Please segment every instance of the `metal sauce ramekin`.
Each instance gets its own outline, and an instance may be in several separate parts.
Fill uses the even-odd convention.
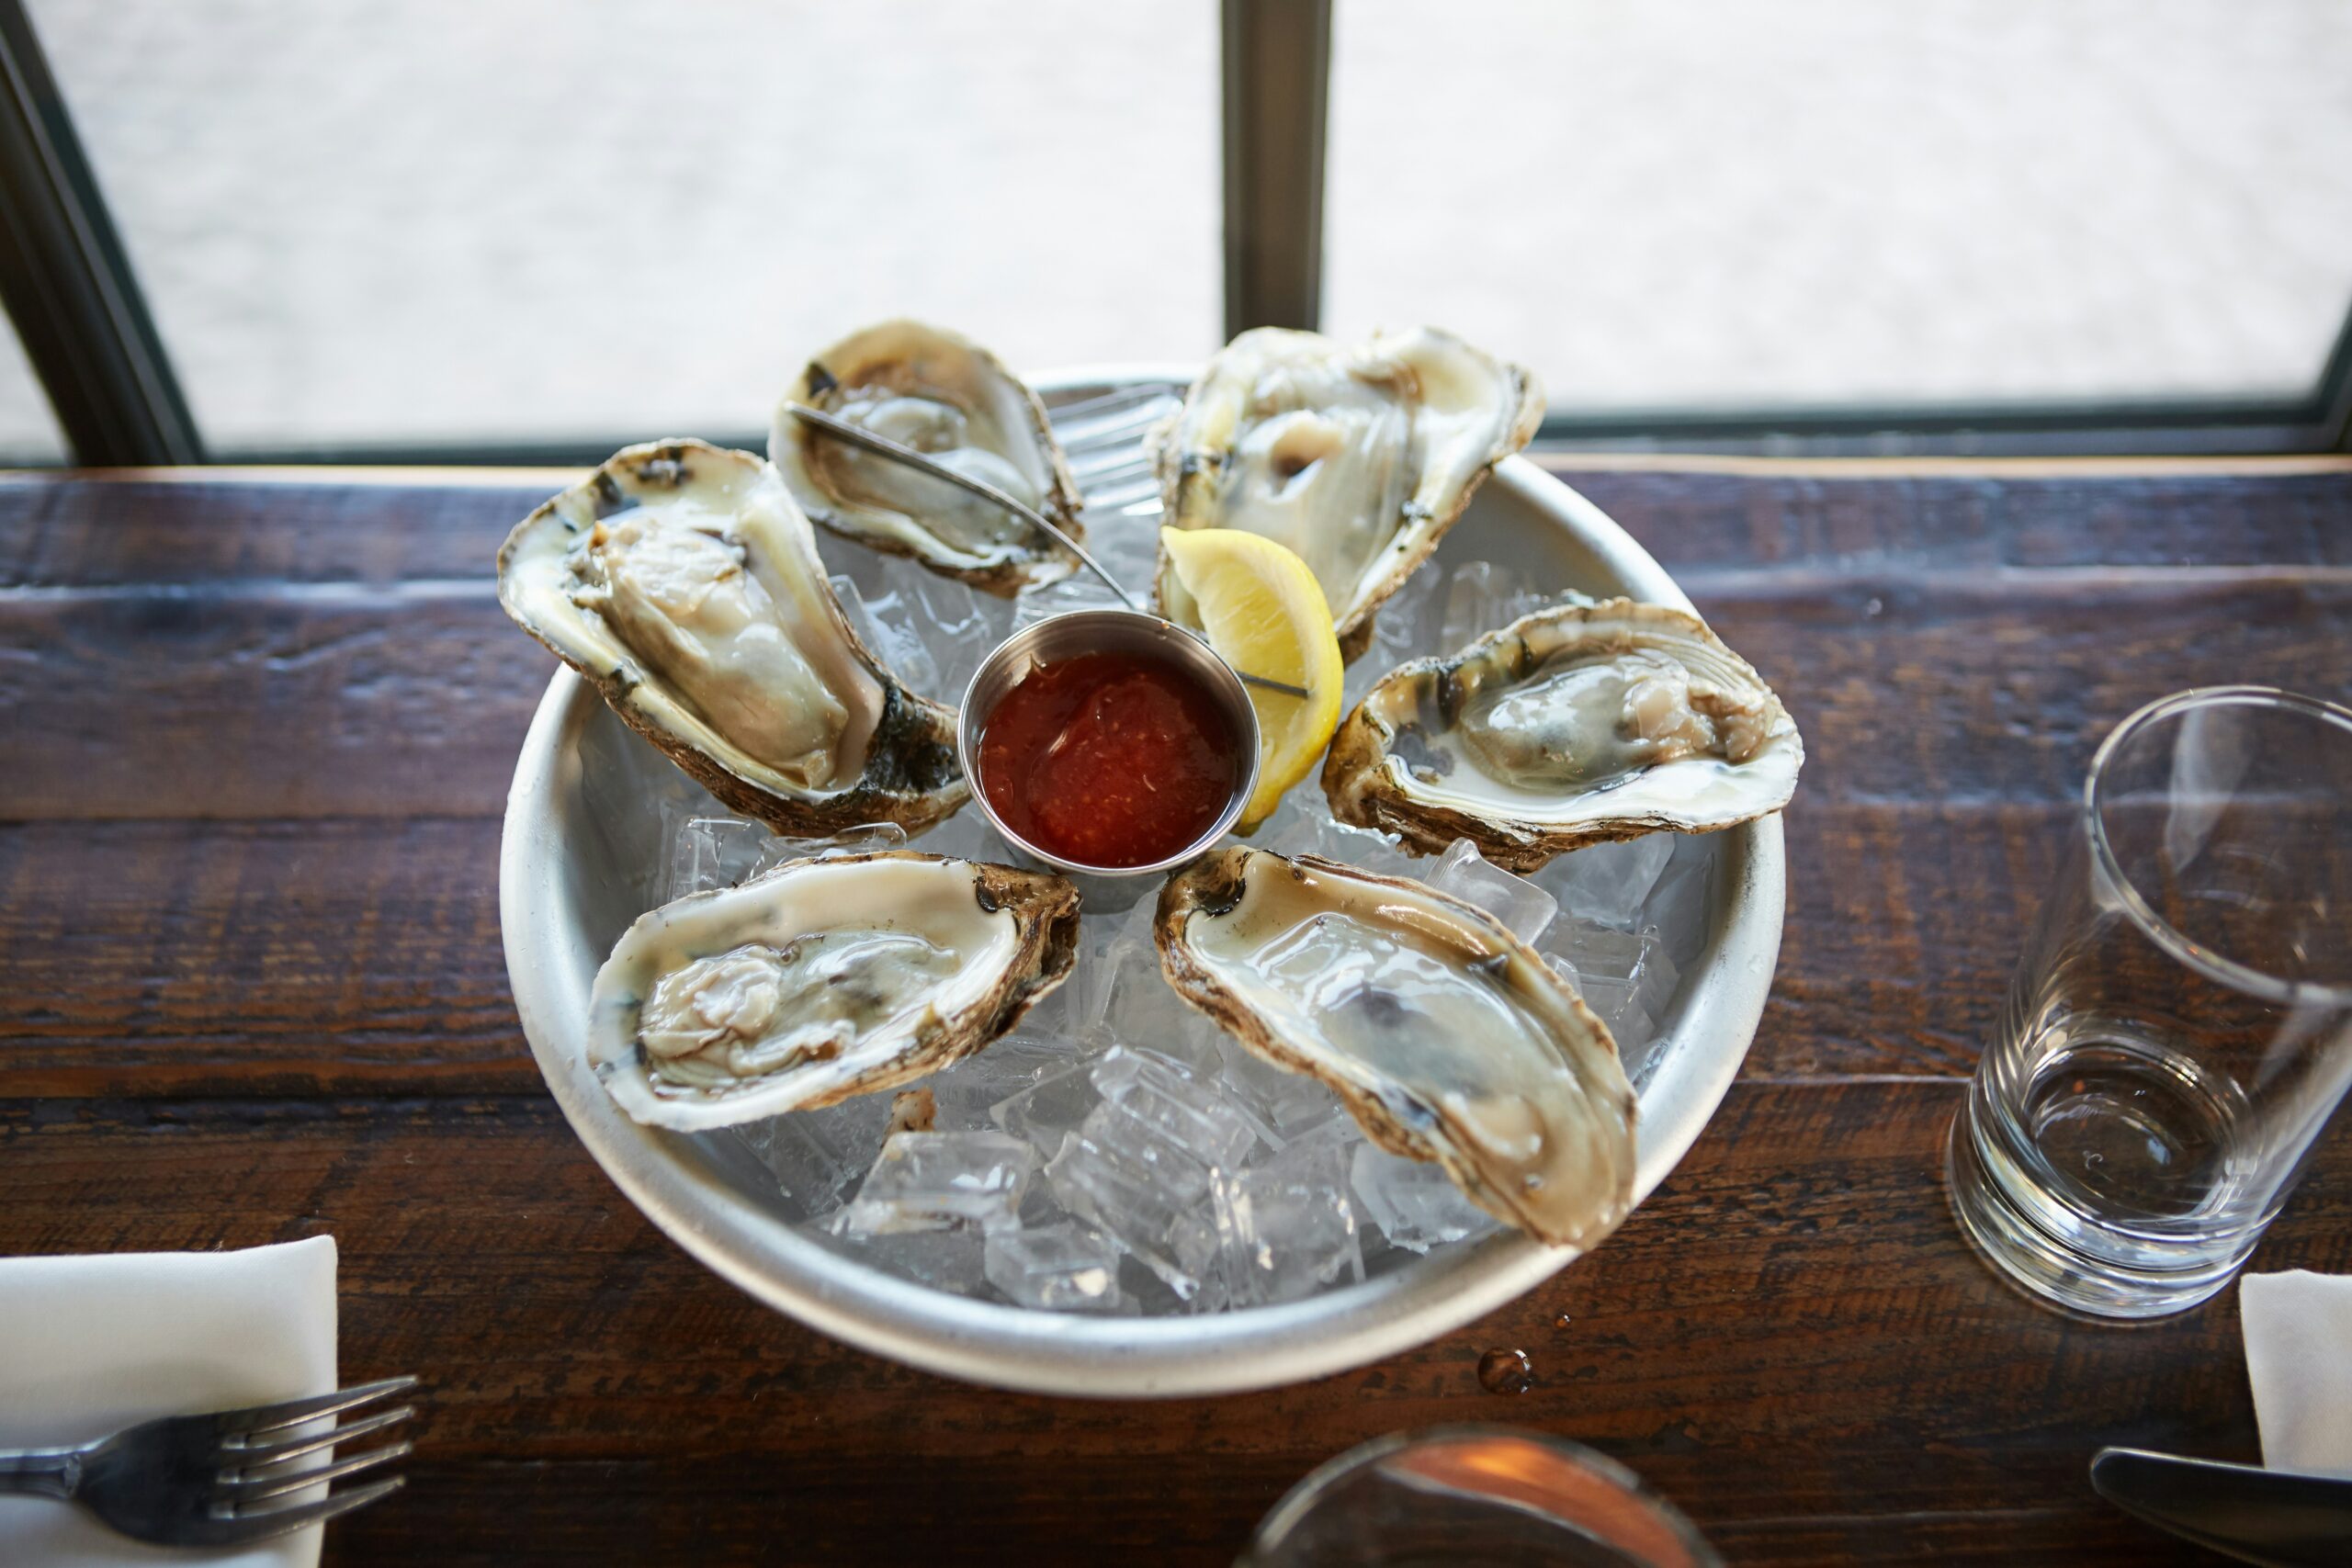
[[[957,733],[959,759],[976,806],[1008,843],[1026,857],[1086,879],[1136,879],[1160,875],[1196,858],[1232,828],[1256,786],[1260,728],[1246,688],[1232,667],[1203,639],[1159,616],[1121,609],[1072,611],[1035,622],[1006,639],[978,666],[963,697]],[[1159,657],[1196,676],[1233,726],[1238,750],[1236,783],[1224,809],[1202,834],[1176,853],[1152,863],[1132,866],[1101,866],[1062,858],[1025,840],[1000,817],[987,797],[978,766],[980,736],[996,705],[1013,686],[1042,664],[1094,652],[1130,652]]]

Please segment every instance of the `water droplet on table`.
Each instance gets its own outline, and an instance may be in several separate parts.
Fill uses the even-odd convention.
[[[1502,1394],[1516,1394],[1525,1393],[1532,1386],[1534,1381],[1531,1360],[1523,1350],[1498,1348],[1486,1352],[1479,1360],[1478,1374],[1480,1382],[1488,1392]]]
[[[1556,1315],[1553,1320],[1555,1328],[1566,1329],[1571,1326],[1572,1319],[1570,1314],[1563,1313]]]

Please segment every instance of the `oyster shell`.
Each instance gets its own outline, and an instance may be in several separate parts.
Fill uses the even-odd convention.
[[[794,861],[737,887],[691,895],[643,915],[626,931],[595,977],[590,998],[589,1064],[627,1113],[640,1122],[695,1131],[826,1104],[914,1080],[984,1047],[1066,977],[1073,964],[1080,916],[1078,889],[1060,876],[906,851]]]
[[[546,502],[514,529],[498,556],[500,602],[524,628],[594,682],[616,713],[730,807],[792,836],[816,837],[885,819],[915,831],[953,813],[969,794],[955,753],[955,712],[905,689],[854,637],[829,584],[808,525],[771,466],[752,455],[687,439],[625,447],[584,482]]]
[[[1292,861],[1264,851],[1235,848],[1214,852],[1169,881],[1158,905],[1155,932],[1166,976],[1179,993],[1268,1061],[1329,1084],[1374,1143],[1398,1155],[1435,1162],[1481,1208],[1555,1246],[1591,1247],[1631,1208],[1635,1100],[1607,1029],[1539,955],[1485,912],[1423,886],[1306,855]]]
[[[1325,592],[1346,659],[1352,660],[1369,642],[1374,612],[1430,554],[1495,462],[1524,447],[1541,422],[1544,399],[1535,376],[1438,330],[1424,328],[1348,345],[1313,333],[1263,327],[1241,333],[1209,362],[1175,420],[1154,433],[1152,446],[1169,526],[1239,528],[1272,538],[1305,558]],[[1197,614],[1163,554],[1158,577],[1161,606],[1172,618],[1197,626]]]
[[[1452,656],[1406,663],[1374,684],[1335,733],[1321,780],[1338,819],[1397,833],[1413,853],[1434,853],[1466,835],[1493,863],[1525,873],[1568,849],[1662,830],[1710,832],[1781,809],[1791,798],[1804,752],[1794,723],[1759,675],[1690,613],[1622,599],[1540,609]]]
[[[1037,398],[989,352],[955,333],[900,319],[861,331],[812,359],[785,397],[855,423],[1025,502],[1082,542],[1080,493]],[[975,494],[814,430],[779,405],[772,430],[769,454],[802,507],[821,526],[868,547],[914,558],[929,569],[1003,596],[1066,577],[1079,565],[1074,556],[1034,527]]]

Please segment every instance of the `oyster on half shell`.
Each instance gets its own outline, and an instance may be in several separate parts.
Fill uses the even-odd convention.
[[[1607,1029],[1539,955],[1484,911],[1423,886],[1323,860],[1236,848],[1214,852],[1169,881],[1158,905],[1155,932],[1165,973],[1178,992],[1268,1061],[1329,1084],[1374,1142],[1395,1154],[1436,1162],[1477,1205],[1553,1246],[1591,1247],[1620,1222],[1633,1202],[1635,1098]]]
[[[899,319],[863,330],[811,359],[783,400],[807,404],[865,427],[1027,503],[1079,539],[1080,495],[1036,396],[988,351],[952,332]],[[1003,596],[1067,577],[1080,563],[1057,541],[984,498],[813,429],[779,405],[772,430],[769,454],[800,504],[819,525],[874,548],[912,558],[930,569]]]
[[[626,1112],[638,1122],[690,1132],[826,1104],[910,1082],[983,1048],[1065,979],[1073,964],[1080,916],[1078,889],[1060,876],[905,851],[794,861],[737,887],[691,895],[639,917],[598,971],[591,992],[588,1063]]]
[[[1537,378],[1439,330],[1422,328],[1349,344],[1312,333],[1263,327],[1241,333],[1209,361],[1177,417],[1151,438],[1168,525],[1182,528],[1235,528],[1272,537],[1301,557],[1314,572],[1330,609],[1344,657],[1352,661],[1370,642],[1374,612],[1431,553],[1495,463],[1526,446],[1543,418],[1544,398]],[[1198,615],[1163,552],[1158,579],[1161,607],[1173,619],[1197,626]]]
[[[1519,873],[1535,869],[1565,850],[1661,830],[1712,832],[1782,808],[1792,796],[1804,753],[1794,722],[1758,673],[1688,612],[1622,599],[1540,609],[1452,656],[1406,663],[1374,684],[1335,733],[1321,780],[1338,819],[1397,833],[1411,852],[1431,854],[1467,836],[1490,862]]]
[[[772,467],[752,455],[684,439],[626,447],[588,479],[545,502],[514,529],[498,556],[500,602],[524,628],[593,682],[616,714],[729,806],[791,836],[820,837],[885,819],[916,831],[953,813],[969,794],[955,750],[955,712],[904,688],[853,633],[830,586],[808,525]]]

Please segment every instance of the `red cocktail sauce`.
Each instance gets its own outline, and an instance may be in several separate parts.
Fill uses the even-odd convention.
[[[1172,660],[1124,651],[1082,654],[1039,666],[1007,692],[985,720],[979,739],[977,782],[1001,821],[1035,846],[1062,860],[1102,867],[1138,867],[1180,853],[1212,827],[1240,783],[1239,738],[1226,713],[1201,682]]]

